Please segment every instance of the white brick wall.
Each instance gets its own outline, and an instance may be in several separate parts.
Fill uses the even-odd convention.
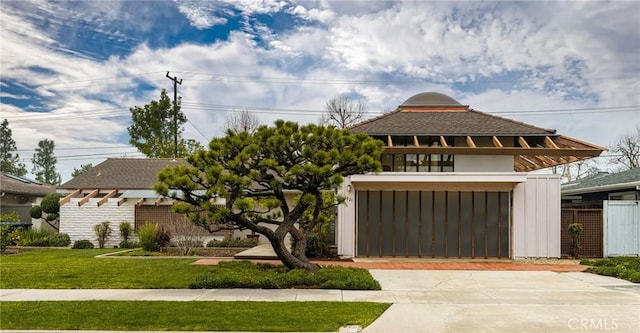
[[[70,202],[65,204],[60,207],[60,232],[69,234],[72,244],[77,240],[88,239],[98,248],[98,241],[93,229],[95,225],[104,221],[111,222],[112,233],[104,247],[115,247],[121,242],[118,225],[124,220],[130,222],[133,227],[135,215],[135,203],[128,201],[121,206],[117,206],[118,198],[111,198],[105,203],[98,207],[97,202],[102,198],[93,198],[83,205],[78,207],[78,203],[81,198],[72,198]]]

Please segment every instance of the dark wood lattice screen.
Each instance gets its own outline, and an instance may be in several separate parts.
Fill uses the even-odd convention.
[[[184,228],[192,226],[190,222],[181,214],[175,213],[171,208],[171,206],[159,206],[144,205],[135,207],[135,228],[136,230],[146,224],[151,223],[157,224],[159,226],[169,230],[176,231],[184,230]],[[202,228],[197,227],[197,234],[209,235],[209,232]]]
[[[579,248],[578,253],[578,257],[595,258],[602,258],[603,254],[603,209],[561,209],[561,256],[566,257],[571,256],[571,240],[568,231],[568,225],[576,222],[582,224],[583,230],[578,239]]]

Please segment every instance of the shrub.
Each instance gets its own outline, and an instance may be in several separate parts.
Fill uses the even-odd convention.
[[[204,246],[203,242],[200,240],[196,240],[180,238],[179,239],[172,243],[171,246],[175,246],[181,250],[181,254],[184,255],[190,255],[194,254],[196,249]]]
[[[159,227],[156,235],[156,239],[157,247],[160,249],[167,247],[170,243],[171,239],[171,235],[169,230],[164,228],[165,227]]]
[[[21,220],[19,214],[15,211],[10,212],[12,213],[0,214],[0,222],[21,222]]]
[[[71,240],[69,235],[65,233],[54,233],[50,236],[49,240],[50,239],[49,245],[45,245],[45,246],[64,247],[68,246],[71,244]]]
[[[99,244],[99,248],[104,248],[105,244],[112,232],[109,221],[104,221],[100,223],[99,223],[94,226],[94,231],[97,237],[98,242]]]
[[[136,248],[140,247],[140,244],[138,242],[126,240],[124,240],[119,243],[119,247],[121,248],[128,249]]]
[[[4,253],[6,249],[9,245],[13,245],[17,241],[19,233],[22,227],[15,228],[10,225],[0,225],[0,253]],[[20,215],[14,211],[7,214],[0,214],[0,222],[20,222]]]
[[[123,242],[127,242],[131,233],[133,230],[132,224],[127,221],[122,221],[119,225],[120,236]]]
[[[54,192],[47,195],[43,198],[40,204],[40,206],[43,212],[50,214],[58,214],[60,208],[59,201],[61,197],[61,195],[57,193]]]
[[[11,244],[13,240],[11,237],[12,234],[8,225],[0,225],[0,253],[4,253],[7,247]]]
[[[137,232],[140,245],[145,251],[157,251],[159,248],[157,242],[158,226],[155,224],[148,223],[150,224],[146,224],[139,228]]]
[[[42,210],[40,206],[32,206],[30,210],[30,216],[35,219],[40,219],[42,216]]]
[[[614,257],[610,258],[595,260],[582,260],[580,264],[592,266],[587,269],[587,272],[620,278],[636,283],[640,283],[640,258],[634,257]]]
[[[39,206],[33,206],[30,210],[30,216],[35,219],[40,219],[50,225],[54,229],[58,230],[59,226],[59,211],[60,207],[59,202],[61,195],[55,192],[47,195],[43,198]]]
[[[307,245],[305,254],[309,258],[317,258],[326,257],[328,253],[328,245],[321,237],[311,234],[313,235],[308,236],[307,241]]]
[[[323,268],[314,273],[301,269],[289,270],[282,265],[256,264],[246,261],[239,262],[221,262],[211,271],[196,277],[196,281],[188,286],[193,289],[236,288],[261,288],[265,289],[306,288],[341,289],[366,290],[380,290],[380,285],[367,270],[358,268],[336,267]]]
[[[75,241],[72,247],[74,249],[92,249],[94,248],[94,244],[90,241],[85,239],[81,240],[79,240]]]
[[[23,246],[41,246],[46,247],[50,246],[55,247],[64,247],[70,245],[71,241],[69,235],[65,233],[59,233],[42,229],[38,229],[30,228],[22,231],[19,235],[19,239],[16,245]]]
[[[239,239],[229,238],[220,241],[213,239],[207,243],[207,247],[256,247],[260,242],[256,239]]]

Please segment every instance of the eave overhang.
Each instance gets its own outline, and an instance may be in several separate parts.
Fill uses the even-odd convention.
[[[452,146],[448,143],[444,136],[440,136],[440,146],[421,146],[414,135],[414,146],[394,146],[391,136],[389,134],[383,153],[392,154],[431,154],[454,155],[491,155],[514,156],[514,171],[521,172],[526,172],[553,167],[599,156],[606,148],[565,136],[544,136],[544,145],[537,145],[531,146],[523,136],[517,136],[518,147],[505,147],[497,136],[492,137],[493,146],[478,146],[472,135],[466,135],[466,146]]]

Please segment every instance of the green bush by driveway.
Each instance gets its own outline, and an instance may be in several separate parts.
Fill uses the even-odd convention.
[[[289,271],[281,265],[272,267],[245,262],[223,263],[219,266],[193,265],[194,258],[149,258],[136,257],[95,258],[94,256],[116,251],[112,249],[44,249],[13,255],[3,256],[0,262],[0,288],[7,289],[23,288],[80,289],[166,289],[207,288],[231,288],[235,287],[254,288],[288,288],[292,287],[309,288],[362,289],[380,289],[379,285],[367,270],[341,267],[328,267],[312,275],[305,271]]]
[[[640,283],[640,258],[636,257],[615,257],[611,258],[594,260],[582,260],[580,264],[592,266],[585,271],[601,275],[611,276],[627,280],[636,283]]]
[[[299,269],[288,271],[285,267],[268,264],[256,264],[245,261],[240,262],[221,262],[208,272],[197,277],[195,282],[189,286],[194,289],[243,288],[277,289],[294,288],[344,289],[363,290],[380,290],[380,286],[367,270],[357,268],[339,267],[326,267],[314,273]]]

